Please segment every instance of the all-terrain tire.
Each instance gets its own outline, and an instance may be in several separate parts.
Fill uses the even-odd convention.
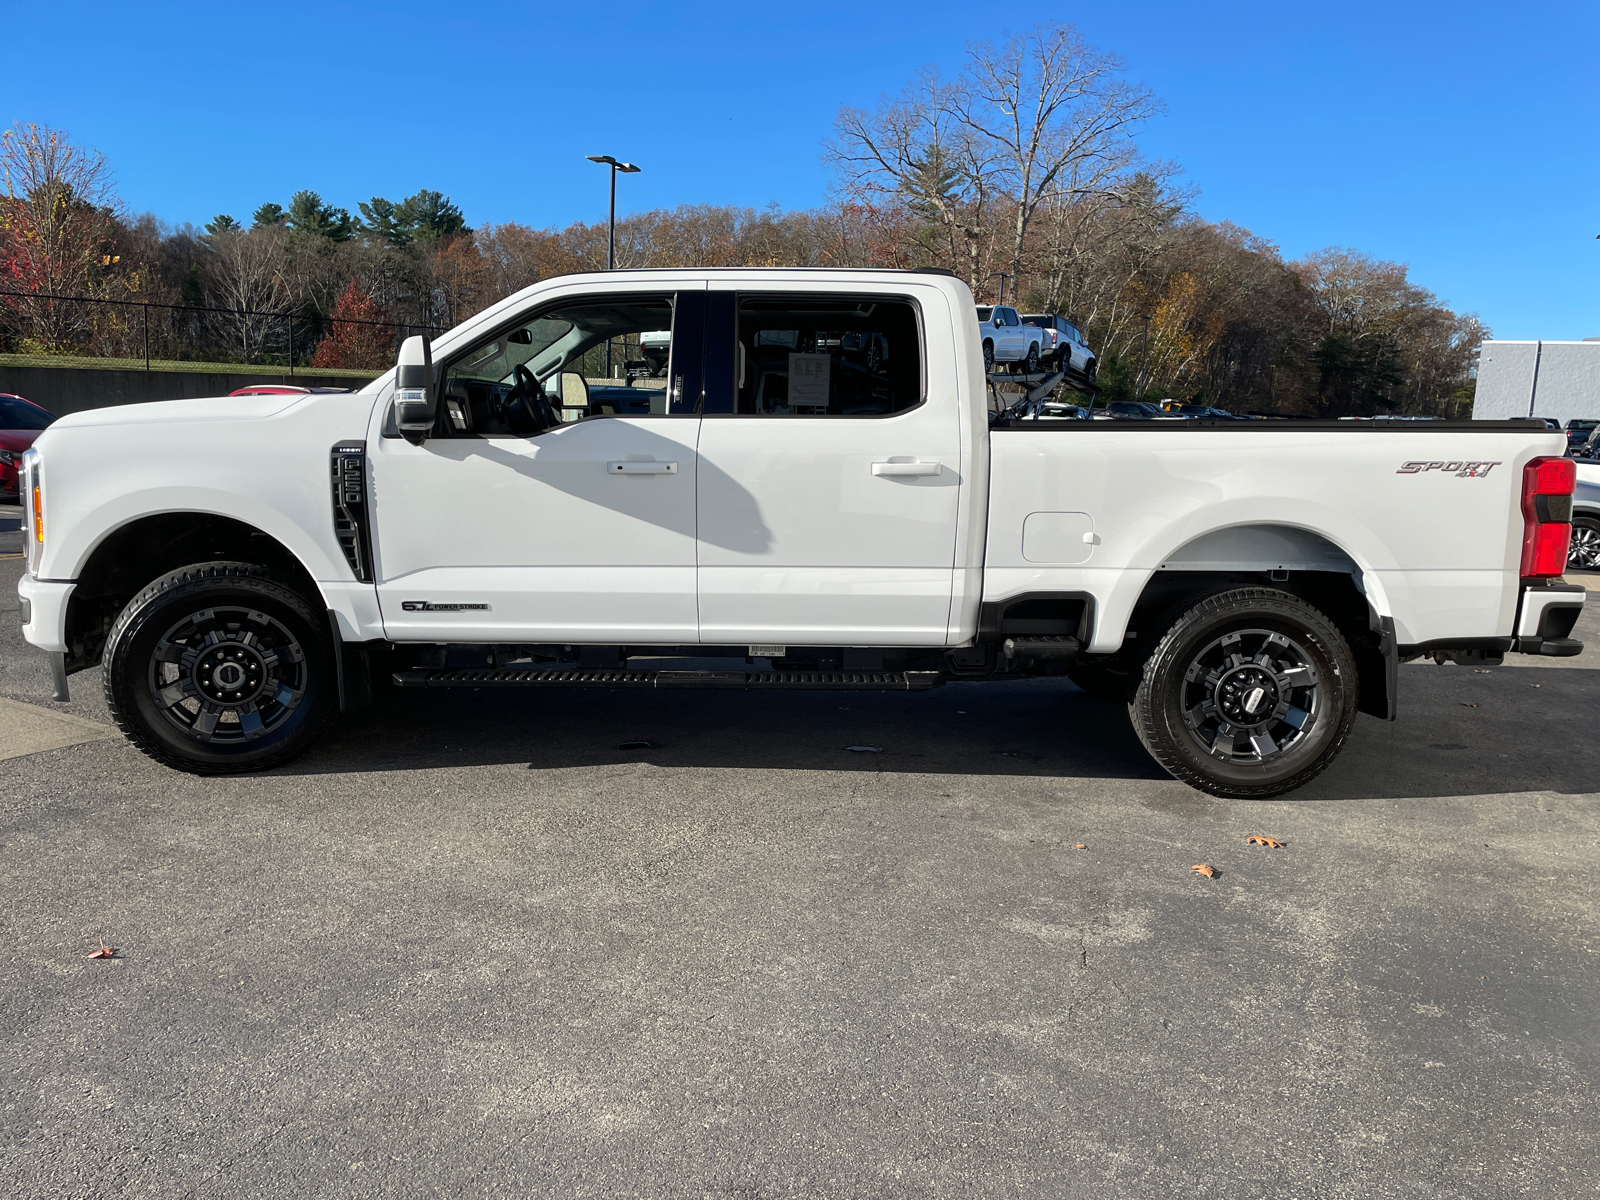
[[[119,728],[143,753],[167,766],[204,776],[268,770],[306,751],[334,713],[337,701],[332,647],[324,615],[283,576],[253,563],[218,561],[185,566],[150,583],[125,606],[109,632],[103,658],[106,702]]]
[[[1188,608],[1169,625],[1145,663],[1128,711],[1139,739],[1160,765],[1176,778],[1206,793],[1233,798],[1264,798],[1284,794],[1309,782],[1329,765],[1347,741],[1357,714],[1359,683],[1356,661],[1344,636],[1324,614],[1300,598],[1273,588],[1242,588],[1209,596]]]

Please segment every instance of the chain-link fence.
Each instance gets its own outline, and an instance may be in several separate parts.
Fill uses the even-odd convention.
[[[352,320],[305,312],[273,312],[68,296],[0,289],[0,357],[9,364],[37,366],[70,365],[67,360],[95,360],[93,365],[152,370],[223,370],[236,366],[270,369],[292,375],[298,370],[368,377],[392,367],[401,340],[413,334],[438,334],[441,327],[380,321]]]

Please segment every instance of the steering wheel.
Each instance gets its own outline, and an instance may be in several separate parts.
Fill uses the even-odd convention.
[[[514,369],[516,385],[505,399],[502,413],[512,434],[524,437],[537,435],[561,423],[560,415],[532,373],[522,364],[517,364]]]

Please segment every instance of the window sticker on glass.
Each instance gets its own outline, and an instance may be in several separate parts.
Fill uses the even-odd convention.
[[[827,408],[829,403],[830,354],[826,353],[796,353],[788,354],[789,367],[788,396],[790,406],[795,409],[806,408]]]

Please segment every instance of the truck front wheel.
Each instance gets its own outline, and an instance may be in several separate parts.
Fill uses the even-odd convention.
[[[1347,740],[1357,714],[1358,678],[1354,657],[1343,635],[1324,614],[1297,597],[1274,589],[1244,588],[1209,596],[1184,612],[1167,630],[1148,659],[1128,710],[1136,731],[1148,751],[1174,777],[1202,791],[1234,798],[1263,798],[1285,793],[1310,781],[1329,765]]]
[[[262,567],[239,562],[208,562],[185,567],[152,582],[130,601],[111,628],[104,657],[104,685],[108,706],[119,727],[139,749],[162,764],[198,774],[225,774],[266,770],[304,751],[333,713],[334,701],[332,650],[323,619],[286,579]]]

